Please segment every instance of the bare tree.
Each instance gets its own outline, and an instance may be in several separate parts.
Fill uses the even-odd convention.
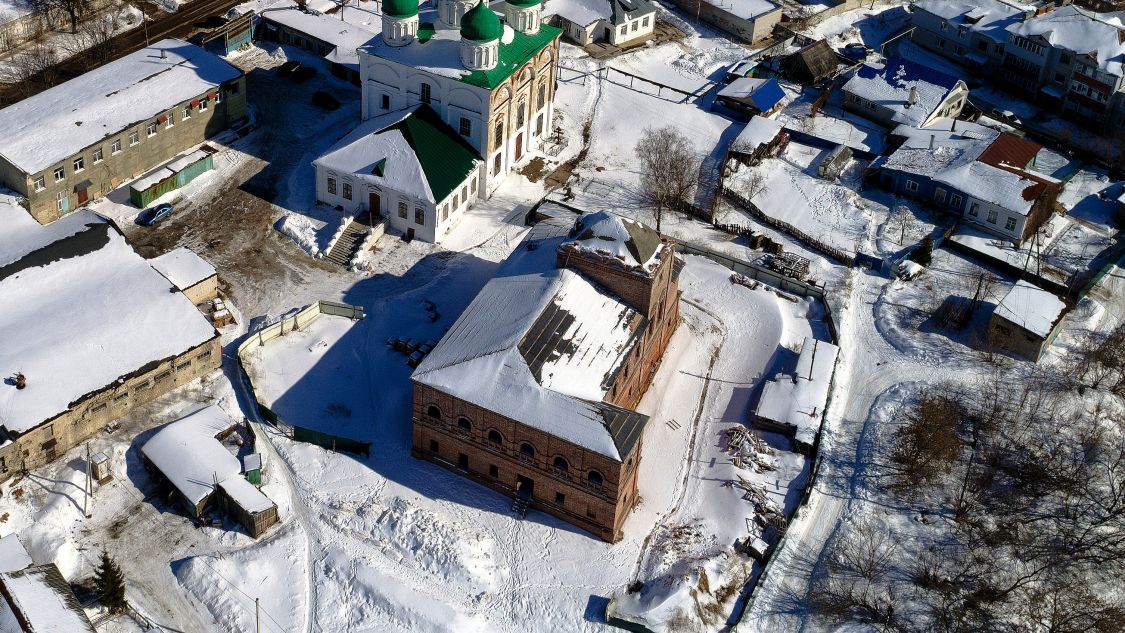
[[[826,574],[815,580],[809,596],[810,606],[817,615],[834,623],[856,621],[874,625],[881,630],[899,630],[895,614],[896,599],[894,588],[887,583],[891,563],[899,554],[897,545],[893,538],[871,520],[862,520],[831,542],[826,553]]]
[[[898,467],[899,487],[912,488],[934,481],[938,475],[947,472],[960,453],[962,444],[957,432],[962,413],[956,401],[938,393],[925,393],[907,416],[907,422],[896,432],[890,457]]]
[[[635,155],[640,163],[641,183],[641,192],[646,201],[653,206],[655,212],[656,230],[660,233],[662,213],[666,209],[683,208],[689,204],[688,196],[697,184],[701,162],[692,147],[688,138],[673,125],[660,128],[646,128],[635,148]]]
[[[13,57],[9,65],[9,82],[19,84],[25,94],[31,94],[37,91],[37,87],[52,86],[56,78],[53,69],[58,60],[56,52],[53,48],[40,44],[36,44],[23,52]]]

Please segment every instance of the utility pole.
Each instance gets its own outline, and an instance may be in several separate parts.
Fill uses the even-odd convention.
[[[92,493],[91,468],[91,456],[89,443],[86,443],[86,449],[85,472],[86,479],[85,481],[84,494],[83,513],[86,518],[91,518],[91,514],[89,511],[89,499]]]
[[[255,613],[256,633],[261,633],[260,606],[259,598],[255,598]]]

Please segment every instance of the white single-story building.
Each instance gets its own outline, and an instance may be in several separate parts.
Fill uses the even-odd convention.
[[[656,7],[648,0],[546,0],[544,7],[544,16],[564,31],[569,38],[581,45],[597,42],[604,42],[617,46],[645,39],[653,33],[656,20]]]
[[[766,382],[754,415],[754,426],[764,430],[781,432],[793,437],[795,445],[800,452],[811,453],[816,441],[827,403],[839,348],[833,344],[806,337],[793,375],[779,374],[772,380]]]
[[[425,105],[417,105],[363,122],[313,163],[316,176],[317,200],[350,213],[361,214],[384,217],[388,225],[410,237],[436,243],[461,212],[470,207],[484,194],[483,162],[472,147]]]

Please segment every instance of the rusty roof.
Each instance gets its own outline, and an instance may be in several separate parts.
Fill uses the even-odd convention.
[[[1019,168],[1025,168],[1032,162],[1042,146],[1017,136],[1007,133],[1001,133],[978,158],[978,160],[995,167],[1012,166]]]

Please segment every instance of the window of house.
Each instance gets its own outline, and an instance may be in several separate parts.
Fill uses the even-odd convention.
[[[470,136],[472,132],[471,120],[465,117],[460,117],[459,124],[459,133],[463,136]]]
[[[489,464],[489,476],[495,478],[499,478],[499,471],[498,467],[494,464]]]
[[[223,99],[223,92],[224,91],[220,90],[215,92],[215,102],[217,103],[221,103]]]
[[[565,494],[561,492],[555,492],[555,503],[559,505],[565,505]]]
[[[458,461],[457,465],[458,469],[467,471],[469,468],[469,460],[468,455],[463,453],[458,453]]]
[[[84,157],[78,157],[73,160],[73,167],[75,172],[80,172],[84,170]]]
[[[497,445],[501,445],[503,442],[503,438],[499,431],[494,429],[489,431],[487,435],[487,439],[490,444]]]
[[[199,111],[206,111],[208,108],[208,103],[207,99],[201,99],[198,107]]]
[[[913,192],[917,192],[919,188],[918,183],[912,180],[907,180],[906,185],[906,190]]]
[[[517,114],[516,127],[519,128],[523,126],[525,121],[526,108],[526,104],[521,102],[518,106],[517,110]]]
[[[111,154],[116,154],[120,152],[122,148],[122,144],[120,139],[117,139],[112,142],[111,147]]]
[[[493,170],[493,174],[497,174],[500,172],[501,168],[502,155],[498,153],[495,158],[494,163]]]
[[[435,405],[429,405],[426,412],[427,416],[433,418],[437,419],[441,419],[441,413],[439,408]]]
[[[590,470],[588,474],[588,482],[594,485],[599,486],[603,485],[604,481],[603,477],[600,472],[594,470]]]
[[[1063,83],[1065,80],[1065,74],[1063,73],[1056,72],[1054,77],[1054,81],[1057,83]]]
[[[560,456],[556,456],[553,461],[553,467],[557,470],[563,472],[568,472],[569,468],[569,463],[564,457]]]
[[[240,87],[238,83],[232,83],[225,87],[228,92],[233,95],[238,95],[240,91]]]
[[[971,204],[969,211],[969,215],[974,217],[978,216],[979,210],[979,203],[975,202]]]
[[[404,202],[398,202],[398,216],[403,219],[407,218],[408,209],[408,205]]]
[[[468,433],[472,431],[472,426],[470,422],[467,418],[463,417],[459,417],[457,421],[457,426],[459,430]]]
[[[58,192],[56,195],[56,207],[57,211],[63,211],[67,200],[64,192]]]
[[[543,108],[545,104],[546,83],[539,85],[537,100],[537,110]]]
[[[477,191],[477,182],[475,178],[470,181],[470,187],[471,193],[475,195]]]
[[[45,177],[41,175],[34,179],[34,187],[35,191],[40,191],[45,189]]]
[[[191,104],[184,106],[182,113],[182,119],[186,120],[191,118],[191,111],[192,113]]]
[[[535,133],[537,137],[542,134],[543,130],[544,119],[544,115],[540,114],[537,118]]]
[[[939,203],[944,202],[946,197],[947,193],[943,188],[939,187],[934,190],[934,200]]]
[[[431,88],[430,84],[426,83],[422,83],[420,90],[420,98],[422,102],[427,104],[431,103]]]
[[[642,22],[642,26],[646,28],[648,27],[650,23],[650,19],[649,17],[645,17]]]
[[[501,121],[497,121],[494,128],[494,139],[495,145],[499,146],[503,139],[503,125]]]
[[[65,167],[59,167],[54,169],[53,174],[55,182],[59,182],[65,179]]]
[[[988,210],[987,218],[987,222],[995,224],[997,222],[998,212],[994,209]]]
[[[344,199],[351,200],[352,198],[352,187],[350,183],[342,183],[342,194]]]
[[[631,31],[635,33],[638,29],[639,22],[638,21],[634,21],[631,25]]]
[[[415,208],[415,223],[419,225],[425,225],[425,214],[424,210],[420,208]]]
[[[383,94],[381,97],[381,108],[385,110],[390,109],[390,99],[389,95]]]
[[[957,194],[953,194],[950,198],[950,205],[956,208],[961,206],[962,202],[962,196]]]
[[[940,24],[939,28],[943,31],[947,30],[948,26],[948,22],[943,20]]]
[[[1059,63],[1064,64],[1069,64],[1071,60],[1069,53],[1061,53],[1059,59]]]
[[[104,159],[103,150],[99,147],[93,151],[92,156],[92,162],[96,164],[100,162]]]
[[[151,137],[157,134],[157,123],[153,122],[153,123],[148,124],[146,131],[148,137]]]
[[[170,112],[167,116],[166,123],[165,121],[166,128],[171,128],[175,126],[175,121],[174,112]]]
[[[435,453],[437,453],[439,448],[438,442],[435,440],[430,440],[429,444],[429,448],[430,452]]]
[[[536,453],[535,448],[529,443],[525,442],[520,444],[520,454],[526,457],[530,458],[534,458]]]
[[[335,195],[337,192],[337,182],[335,178],[329,177],[327,180],[327,190],[329,194]]]
[[[1015,217],[1009,217],[1006,219],[1005,228],[1006,230],[1011,231],[1015,230],[1017,222]]]
[[[139,143],[139,134],[136,130],[129,133],[129,142],[130,146],[134,146]]]

